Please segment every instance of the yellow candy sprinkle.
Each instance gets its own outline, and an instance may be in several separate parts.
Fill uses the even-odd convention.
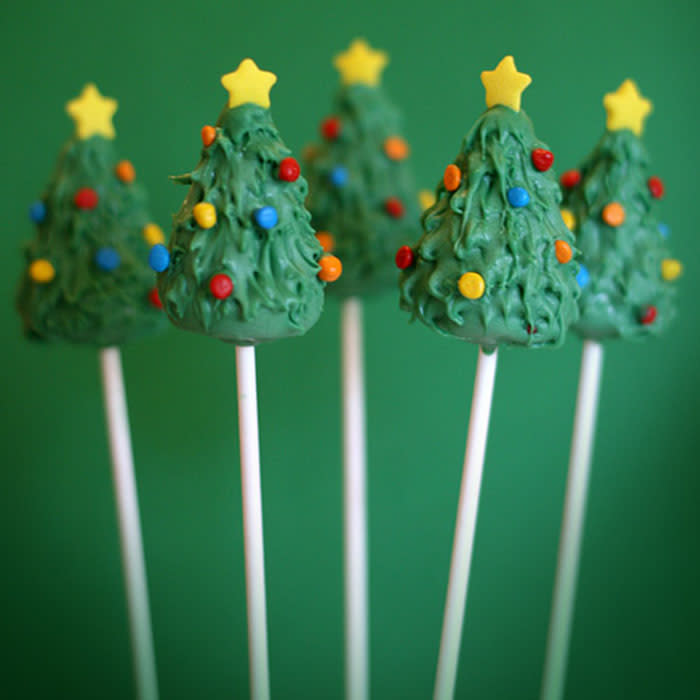
[[[162,229],[156,224],[151,222],[145,225],[143,229],[142,234],[145,240],[150,247],[155,245],[164,243],[165,239]]]
[[[53,280],[55,276],[55,269],[51,262],[45,259],[37,259],[30,264],[29,269],[29,275],[35,282],[42,283],[47,283]]]
[[[473,272],[467,272],[460,277],[458,284],[459,292],[465,297],[469,299],[478,299],[482,297],[485,291],[485,283],[483,278],[480,274]]]
[[[419,203],[421,207],[424,211],[429,208],[435,203],[436,199],[434,194],[431,190],[423,189],[418,194]]]
[[[193,209],[193,215],[195,220],[200,227],[206,229],[212,228],[217,223],[217,216],[215,207],[212,204],[204,202],[199,202]]]
[[[568,209],[562,209],[561,212],[562,219],[569,230],[573,231],[576,225],[576,219],[573,213]]]
[[[668,281],[672,281],[678,278],[682,274],[683,268],[682,263],[675,259],[664,259],[661,263],[661,273],[664,280]]]

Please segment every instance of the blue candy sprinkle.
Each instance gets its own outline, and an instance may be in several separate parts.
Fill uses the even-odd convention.
[[[576,279],[579,287],[583,288],[589,283],[590,279],[590,274],[587,268],[583,265],[581,265],[578,273]]]
[[[149,265],[155,272],[163,272],[169,266],[170,260],[170,255],[168,249],[162,244],[155,244],[151,249],[149,253],[148,260]]]
[[[348,172],[346,168],[342,166],[335,166],[331,171],[329,177],[330,181],[334,186],[338,187],[342,187],[347,183],[348,179]]]
[[[113,247],[104,247],[99,249],[98,249],[95,255],[95,264],[101,269],[105,271],[111,271],[117,268],[120,263],[120,255]]]
[[[668,237],[670,233],[670,229],[668,225],[664,223],[659,223],[658,226],[658,230],[661,235],[665,238],[667,238]]]
[[[511,206],[518,208],[526,206],[530,201],[529,193],[523,187],[512,187],[507,192],[507,197]]]
[[[37,224],[43,222],[46,216],[46,207],[43,201],[38,200],[32,203],[29,208],[29,216],[32,221]]]
[[[254,219],[259,226],[264,229],[272,229],[278,222],[278,215],[276,209],[271,206],[265,206],[258,209],[254,212]]]

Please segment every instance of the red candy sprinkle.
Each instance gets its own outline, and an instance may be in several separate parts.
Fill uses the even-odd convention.
[[[538,329],[535,325],[534,328],[531,324],[527,324],[527,328],[526,329],[528,334],[533,335],[531,334],[536,334],[538,331]]]
[[[647,185],[652,196],[657,199],[663,197],[665,190],[663,182],[658,176],[653,176],[648,179]]]
[[[640,319],[640,322],[644,325],[648,325],[652,324],[655,320],[657,316],[657,310],[655,306],[651,305],[646,308],[646,309]]]
[[[562,186],[568,189],[575,187],[579,183],[581,179],[581,175],[580,171],[575,169],[564,172],[561,176],[560,181]]]
[[[546,171],[551,168],[554,161],[554,156],[552,152],[546,149],[538,148],[532,151],[531,157],[533,165],[538,171]]]
[[[391,216],[395,218],[400,218],[404,215],[405,211],[404,205],[400,199],[396,197],[389,197],[385,202],[384,206],[387,213]]]
[[[284,181],[293,182],[300,176],[300,166],[296,159],[292,157],[287,157],[280,162],[279,169],[279,179]]]
[[[336,117],[327,117],[321,124],[321,133],[324,138],[328,140],[333,140],[337,139],[341,131],[341,121]]]
[[[233,292],[233,283],[229,276],[220,272],[212,277],[209,284],[210,290],[214,297],[222,300],[227,298]]]
[[[412,266],[414,262],[414,254],[412,249],[409,246],[405,245],[399,248],[395,257],[395,263],[398,268],[403,270]]]
[[[148,298],[152,306],[161,310],[163,307],[157,288],[153,287],[148,294]]]
[[[77,191],[74,197],[74,202],[77,207],[81,209],[93,209],[97,206],[99,199],[97,192],[93,189],[85,186]]]

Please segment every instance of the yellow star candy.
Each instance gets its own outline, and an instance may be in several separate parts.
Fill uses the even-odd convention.
[[[384,51],[374,50],[362,39],[356,39],[351,44],[348,50],[334,57],[333,64],[340,73],[342,83],[346,85],[361,84],[373,87],[377,86],[380,81],[381,73],[388,62],[388,56]]]
[[[512,56],[506,56],[500,61],[495,70],[481,72],[481,79],[486,91],[486,103],[488,108],[498,105],[508,106],[515,111],[520,111],[522,93],[532,81],[529,75],[518,72]]]
[[[102,96],[93,82],[85,85],[79,97],[67,102],[66,111],[73,120],[76,126],[76,134],[79,139],[84,140],[96,134],[103,136],[109,139],[114,139],[115,133],[112,118],[118,107],[116,100]]]
[[[641,136],[644,125],[644,121],[651,111],[653,106],[651,101],[641,96],[634,81],[626,79],[615,92],[606,94],[603,101],[604,106],[607,113],[607,129],[611,131],[626,129],[632,130],[637,136]]]
[[[229,94],[228,107],[233,108],[248,103],[255,104],[265,108],[270,108],[269,91],[277,80],[276,75],[270,72],[260,70],[252,59],[246,58],[241,62],[236,70],[221,77],[221,83]]]

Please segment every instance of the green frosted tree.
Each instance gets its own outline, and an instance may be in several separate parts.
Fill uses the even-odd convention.
[[[341,75],[341,86],[336,96],[332,114],[321,123],[322,143],[308,146],[304,153],[310,192],[307,204],[312,214],[312,222],[325,249],[337,253],[343,263],[343,278],[331,289],[341,295],[360,295],[392,289],[396,282],[393,257],[397,247],[415,239],[420,229],[418,196],[409,164],[409,147],[403,137],[400,115],[380,86],[380,74],[387,62],[386,53],[373,50],[362,40],[355,40],[347,51],[336,57],[335,64]]]
[[[673,281],[682,273],[681,263],[669,256],[665,236],[667,229],[657,218],[656,201],[664,195],[663,182],[656,176],[650,176],[648,154],[641,140],[644,121],[651,110],[651,103],[640,95],[635,84],[627,79],[616,92],[606,95],[604,102],[608,115],[607,129],[599,143],[578,169],[563,173],[564,205],[563,215],[575,232],[582,263],[578,278],[581,289],[580,307],[581,317],[573,329],[585,337],[597,340],[609,338],[635,338],[662,333],[675,314]]]
[[[163,327],[164,319],[148,261],[149,248],[164,239],[160,227],[149,221],[144,190],[135,182],[134,168],[128,160],[117,161],[113,141],[115,134],[111,119],[117,108],[117,101],[101,96],[94,84],[87,84],[80,97],[68,103],[67,110],[76,123],[76,134],[63,148],[52,179],[41,198],[30,207],[30,217],[37,227],[36,237],[25,246],[26,267],[20,283],[17,304],[27,337],[43,340],[61,340],[105,346],[117,345]]]
[[[570,323],[577,318],[577,264],[574,259],[573,237],[560,215],[561,192],[552,168],[553,154],[535,135],[530,120],[520,108],[521,93],[530,82],[529,76],[517,72],[512,57],[505,57],[496,70],[482,73],[488,108],[467,135],[454,162],[448,165],[436,191],[436,202],[423,213],[423,235],[415,247],[403,246],[396,255],[396,265],[403,270],[400,276],[400,307],[439,333],[479,344],[488,351],[503,343],[533,347],[561,344]]]
[[[310,215],[303,205],[308,186],[295,159],[282,141],[269,113],[269,91],[277,77],[259,69],[251,59],[245,59],[235,72],[223,76],[222,83],[231,96],[215,127],[205,126],[202,130],[203,151],[199,164],[191,173],[174,179],[191,187],[176,217],[169,247],[155,247],[150,260],[157,272],[159,293],[171,322],[183,329],[203,333],[241,346],[303,334],[317,322],[323,306],[325,283],[337,279],[342,269],[336,256],[325,255],[310,224]]]

